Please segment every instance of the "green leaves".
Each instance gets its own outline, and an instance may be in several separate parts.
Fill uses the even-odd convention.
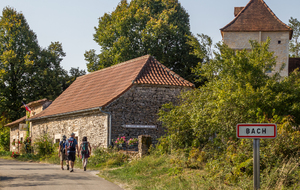
[[[66,54],[63,51],[62,44],[58,42],[53,42],[46,48],[41,48],[38,44],[36,35],[30,28],[23,14],[18,12],[12,8],[7,7],[3,9],[2,15],[0,18],[0,98],[0,114],[6,117],[8,122],[15,120],[25,115],[25,109],[21,108],[23,101],[27,103],[33,101],[45,98],[53,100],[58,96],[79,76],[86,73],[81,71],[70,77],[67,72],[62,68],[60,64]]]
[[[293,30],[293,35],[292,39],[289,44],[290,57],[300,57],[300,43],[299,39],[300,35],[300,22],[295,18],[291,17],[289,20],[289,25]]]
[[[299,84],[300,80],[299,73],[295,72],[288,77],[280,78],[277,72],[271,76],[265,72],[273,68],[276,63],[272,52],[268,52],[269,39],[267,42],[260,44],[256,42],[250,42],[252,46],[251,51],[242,50],[236,52],[224,45],[219,44],[220,53],[215,53],[215,58],[206,63],[204,62],[198,65],[194,70],[197,75],[201,75],[209,80],[203,86],[197,89],[186,92],[181,95],[181,101],[179,105],[166,104],[159,113],[160,119],[167,128],[168,134],[171,139],[172,147],[177,148],[183,148],[192,146],[203,147],[216,135],[215,141],[219,142],[218,147],[227,146],[223,143],[230,139],[236,139],[236,124],[241,123],[251,123],[262,122],[261,116],[282,118],[282,117],[290,114],[296,127],[300,124],[300,120],[298,117],[300,109],[300,93]]]
[[[115,64],[148,54],[152,55],[163,64],[187,80],[194,81],[194,76],[191,72],[191,68],[196,66],[201,59],[191,53],[193,48],[189,42],[191,35],[189,23],[189,16],[177,0],[132,0],[129,4],[126,0],[122,0],[114,11],[110,14],[105,14],[99,18],[99,23],[95,30],[94,39],[101,47],[101,52],[97,55],[95,50],[86,51],[84,55],[87,62],[88,71],[92,72]]]

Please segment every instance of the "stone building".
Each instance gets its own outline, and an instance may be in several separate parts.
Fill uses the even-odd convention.
[[[289,26],[284,23],[277,17],[263,0],[250,0],[248,4],[244,7],[234,7],[234,14],[235,18],[228,24],[224,27],[220,29],[223,39],[224,43],[228,45],[230,48],[238,50],[247,49],[251,48],[249,40],[255,40],[259,42],[263,42],[269,37],[271,40],[269,50],[274,52],[274,56],[277,56],[277,64],[274,70],[278,72],[283,63],[285,63],[285,67],[281,73],[280,72],[281,76],[288,76],[289,70],[289,41],[292,37],[293,31]]]
[[[80,142],[83,136],[87,136],[89,141],[93,147],[106,147],[110,145],[112,141],[121,136],[128,138],[136,138],[140,135],[150,135],[154,141],[164,134],[164,130],[160,122],[157,121],[158,117],[157,113],[163,104],[170,102],[176,102],[178,96],[182,90],[188,90],[195,87],[193,84],[185,80],[160,63],[152,57],[148,55],[118,64],[77,78],[75,82],[58,97],[53,102],[48,108],[32,116],[28,119],[31,123],[31,132],[32,140],[46,133],[57,143],[64,134],[68,136],[72,131]]]
[[[26,116],[23,117],[13,122],[4,125],[10,127],[10,151],[19,151],[20,147],[18,143],[19,142],[23,142],[23,141],[26,137],[27,130],[26,128],[22,128],[22,124],[25,124]],[[30,107],[31,111],[29,117],[31,117],[39,113],[48,107],[52,102],[51,100],[43,99],[40,100],[28,103],[27,106]],[[13,140],[15,143],[15,145],[12,144]]]

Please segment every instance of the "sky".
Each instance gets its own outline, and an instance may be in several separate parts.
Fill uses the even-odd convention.
[[[51,42],[60,41],[66,54],[61,64],[63,68],[69,71],[71,67],[79,68],[87,71],[86,62],[84,59],[84,54],[86,50],[95,49],[99,54],[101,48],[93,39],[93,35],[95,31],[94,27],[98,27],[98,19],[106,13],[111,13],[116,7],[121,0],[49,0],[45,1],[37,0],[0,0],[0,6],[2,9],[8,6],[15,8],[18,12],[22,12],[31,28],[37,36],[38,40],[40,46],[45,48],[49,46]],[[250,0],[178,0],[190,16],[190,23],[191,31],[194,35],[203,33],[211,37],[214,43],[222,40],[221,34],[219,29],[223,27],[234,19],[234,7],[241,7],[247,4]],[[265,0],[266,3],[281,21],[287,24],[290,17],[294,17],[300,20],[300,0]],[[2,10],[0,15],[2,16]]]

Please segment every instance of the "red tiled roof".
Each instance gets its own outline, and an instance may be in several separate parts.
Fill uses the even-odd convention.
[[[6,126],[11,126],[24,122],[25,123],[26,116],[25,116],[21,118],[12,122],[5,125]]]
[[[160,63],[152,57],[148,55],[137,58],[97,71],[91,73],[77,78],[75,82],[74,82],[46,109],[40,113],[30,118],[32,119],[50,116],[82,110],[100,107],[104,107],[120,96],[129,89],[131,88],[133,84],[141,84],[164,85],[180,86],[193,87],[193,84],[185,80]]]
[[[256,31],[268,32],[289,31],[290,33],[290,39],[292,38],[293,30],[289,26],[285,24],[277,17],[263,0],[250,0],[250,1],[237,15],[229,24],[224,27],[220,29],[223,37],[223,32],[258,32]]]
[[[288,73],[290,73],[297,69],[298,67],[300,72],[300,58],[289,58],[289,64]]]

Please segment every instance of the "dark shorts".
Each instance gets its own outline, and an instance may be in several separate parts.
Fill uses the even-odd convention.
[[[74,162],[76,158],[75,153],[76,152],[69,152],[68,155],[68,159],[69,161],[73,161]]]

